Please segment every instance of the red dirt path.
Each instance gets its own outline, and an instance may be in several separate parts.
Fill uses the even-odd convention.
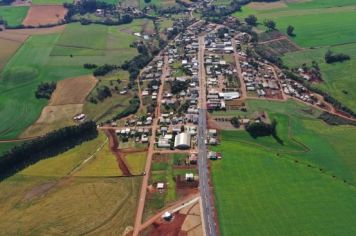
[[[116,157],[118,164],[118,165],[122,172],[125,176],[132,176],[132,175],[129,169],[126,164],[124,159],[124,155],[122,154],[118,148],[119,144],[117,137],[114,130],[106,130],[104,131],[107,136],[109,140],[109,146],[111,151]]]

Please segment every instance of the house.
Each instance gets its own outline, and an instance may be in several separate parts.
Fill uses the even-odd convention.
[[[164,183],[159,182],[158,184],[157,182],[157,189],[161,190],[164,189]]]
[[[185,176],[185,180],[189,182],[194,181],[194,174],[192,173],[186,173]]]

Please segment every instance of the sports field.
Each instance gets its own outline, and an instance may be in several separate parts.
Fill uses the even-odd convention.
[[[15,6],[17,7],[11,6],[0,6],[0,16],[7,22],[9,26],[17,26],[22,24],[22,22],[25,18],[29,9],[29,7],[25,6]]]
[[[220,226],[223,235],[260,235],[262,231],[264,235],[352,235],[356,233],[356,228],[353,223],[356,219],[356,161],[354,157],[356,137],[356,128],[346,126],[329,126],[319,120],[313,119],[310,111],[302,113],[294,110],[295,105],[291,102],[281,109],[280,103],[252,100],[247,102],[250,110],[265,107],[271,118],[275,118],[278,123],[277,128],[279,137],[284,141],[284,145],[279,144],[271,137],[253,139],[244,131],[222,131],[222,143],[214,150],[222,152],[224,159],[212,163],[212,173]],[[299,113],[296,117],[295,112]]]

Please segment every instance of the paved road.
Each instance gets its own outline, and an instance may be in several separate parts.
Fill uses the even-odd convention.
[[[210,190],[209,185],[209,178],[207,158],[207,148],[205,143],[206,137],[207,120],[206,101],[206,84],[204,62],[204,50],[205,52],[204,38],[202,35],[199,39],[199,52],[198,56],[199,64],[199,84],[200,88],[199,111],[199,117],[198,144],[198,156],[199,178],[199,185],[203,208],[202,211],[203,218],[205,231],[206,235],[211,236],[217,235],[217,227],[214,218],[214,212],[212,204],[212,199]]]

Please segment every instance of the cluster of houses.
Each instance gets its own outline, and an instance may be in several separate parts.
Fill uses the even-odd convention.
[[[256,93],[258,97],[274,97],[280,95],[281,93],[279,82],[273,67],[265,63],[260,61],[253,58],[247,58],[245,53],[240,53],[240,65],[244,82],[245,82],[246,90],[252,93]]]
[[[311,92],[304,86],[302,84],[295,81],[286,77],[282,72],[279,76],[281,80],[281,85],[284,93],[289,96],[294,97],[308,103],[313,104],[320,105],[317,100]]]
[[[236,66],[234,62],[230,63],[223,59],[224,55],[232,53],[234,51],[231,40],[232,39],[231,32],[225,33],[224,32],[224,36],[221,40],[214,31],[207,35],[205,42],[205,47],[207,52],[204,58],[204,63],[206,72],[207,98],[207,109],[210,110],[226,109],[226,101],[237,99],[240,97],[239,89],[237,85],[228,88],[229,81],[228,83],[229,78],[237,80],[237,73]]]

